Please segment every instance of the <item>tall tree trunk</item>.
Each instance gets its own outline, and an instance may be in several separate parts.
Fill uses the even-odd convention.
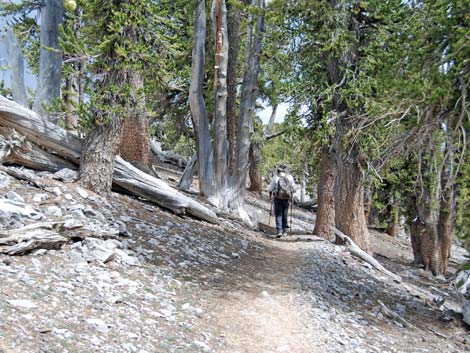
[[[215,76],[214,80],[215,86],[215,106],[214,129],[214,160],[215,197],[217,205],[221,208],[226,209],[228,200],[227,195],[228,150],[227,141],[227,72],[229,44],[227,36],[227,13],[225,0],[214,0],[215,36],[216,51],[215,56]]]
[[[261,173],[259,169],[259,165],[261,160],[261,152],[262,154],[261,144],[254,142],[252,142],[250,146],[249,155],[249,171],[250,185],[249,190],[258,194],[261,195],[262,191],[262,182]]]
[[[239,9],[235,0],[228,0],[227,4],[228,18],[228,33],[229,51],[227,75],[227,136],[229,149],[228,156],[229,174],[233,177],[235,166],[235,148],[236,142],[235,138],[237,114],[237,86],[238,82],[237,71],[239,50],[240,38],[240,30],[241,14]]]
[[[399,207],[396,200],[392,199],[390,207],[389,220],[389,222],[386,231],[387,234],[393,237],[397,237],[399,228]]]
[[[439,243],[440,265],[439,272],[445,276],[447,270],[448,260],[450,256],[454,230],[456,205],[457,199],[456,191],[457,189],[454,185],[454,177],[455,173],[454,166],[454,141],[453,130],[449,134],[449,140],[446,145],[445,156],[441,177],[441,194],[439,214],[438,225],[438,237]],[[451,131],[454,127],[450,127]]]
[[[208,116],[203,95],[204,73],[205,51],[206,23],[205,0],[198,0],[195,12],[194,32],[193,43],[191,73],[189,100],[192,119],[195,130],[198,165],[199,187],[201,196],[206,198],[211,197],[213,193],[212,184],[212,167],[211,160],[212,150]]]
[[[130,111],[130,115],[125,118],[119,146],[119,152],[122,158],[148,174],[152,174],[151,170],[152,164],[152,154],[150,146],[149,125],[145,107],[145,97],[143,92],[144,84],[142,74],[134,73],[130,73],[132,85],[131,90],[133,91],[132,95],[137,99],[132,104],[134,108]]]
[[[250,25],[247,37],[247,51],[244,76],[241,95],[240,112],[238,127],[236,158],[236,166],[233,189],[234,193],[233,202],[230,207],[233,209],[243,209],[246,189],[246,181],[249,161],[250,137],[252,130],[253,115],[258,92],[258,79],[260,67],[260,62],[262,35],[264,28],[264,0],[258,0],[258,6],[260,10],[257,15],[254,31]]]
[[[424,264],[423,259],[421,243],[422,233],[424,230],[419,217],[415,217],[411,219],[413,219],[410,226],[410,233],[411,243],[413,251],[413,255],[414,259],[413,263],[418,266]]]
[[[8,61],[11,66],[11,73],[10,77],[12,96],[13,100],[24,107],[28,107],[27,96],[24,79],[24,57],[21,48],[20,48],[15,34],[11,28],[7,28],[0,37],[0,41],[4,43],[8,57]]]
[[[59,27],[63,20],[63,0],[45,0],[44,5],[41,9],[40,57],[39,60],[39,74],[36,93],[33,108],[39,115],[46,116],[47,114],[44,108],[50,106],[55,99],[60,97],[61,74],[62,68],[62,53],[59,44]]]
[[[430,271],[436,276],[439,272],[438,231],[437,227],[438,217],[436,205],[438,204],[438,194],[440,179],[436,170],[432,170],[435,159],[433,141],[428,137],[424,145],[425,150],[421,149],[419,153],[419,171],[420,175],[417,180],[416,193],[418,216],[421,223],[421,229],[419,242],[421,246],[421,253],[425,270]]]
[[[113,114],[106,124],[100,125],[96,128],[86,137],[82,154],[80,169],[80,184],[84,187],[97,193],[104,196],[108,194],[111,190],[115,158],[119,141],[122,131],[123,118]]]
[[[316,216],[315,228],[313,233],[319,236],[329,239],[333,238],[334,234],[330,227],[335,226],[335,214],[334,191],[334,161],[328,147],[322,147],[320,165],[320,175],[317,194],[318,198],[318,208]]]

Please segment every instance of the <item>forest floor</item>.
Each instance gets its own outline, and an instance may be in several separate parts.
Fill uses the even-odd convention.
[[[226,219],[216,226],[187,217],[179,217],[139,199],[115,193],[106,200],[79,189],[76,183],[63,183],[47,173],[36,173],[35,178],[48,187],[42,190],[0,173],[0,198],[14,191],[45,220],[74,219],[88,225],[89,236],[95,238],[97,234],[111,234],[110,229],[117,225],[126,227],[111,239],[90,241],[74,239],[57,250],[38,250],[24,256],[0,255],[0,353],[21,352],[222,352],[232,353],[307,352],[470,352],[469,330],[458,313],[458,298],[452,289],[451,276],[468,254],[460,247],[455,247],[449,278],[433,278],[422,270],[411,266],[412,254],[409,242],[371,229],[371,242],[374,246],[374,257],[388,269],[402,277],[403,281],[398,283],[350,254],[346,248],[312,235],[289,235],[276,239],[260,231],[248,230],[236,221]],[[269,222],[269,200],[249,195],[250,214]],[[6,215],[0,213],[4,229],[35,222],[22,215]],[[294,225],[314,224],[315,214],[294,208]],[[93,257],[91,249],[98,243],[115,251],[110,258]],[[161,172],[161,176],[171,184],[179,177]],[[381,305],[399,316],[390,317]]]

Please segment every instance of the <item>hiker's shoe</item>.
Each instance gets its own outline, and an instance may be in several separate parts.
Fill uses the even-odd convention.
[[[278,232],[276,236],[276,238],[280,238],[281,237],[283,233],[282,232]]]
[[[287,235],[287,231],[283,231],[282,234],[283,235]]]

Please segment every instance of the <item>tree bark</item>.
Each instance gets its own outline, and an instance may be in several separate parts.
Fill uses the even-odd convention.
[[[215,85],[215,105],[214,128],[214,166],[215,194],[216,202],[219,208],[225,209],[228,201],[226,193],[227,185],[228,164],[227,127],[227,68],[228,62],[229,44],[227,36],[227,13],[225,0],[214,0],[215,36],[216,49],[215,58],[215,77],[214,81]]]
[[[102,196],[106,196],[111,192],[112,182],[112,176],[114,168],[114,160],[117,152],[119,140],[122,132],[123,122],[123,118],[112,113],[109,121],[105,124],[97,126],[91,133],[87,135],[82,153],[80,168],[80,183],[83,187],[93,191]]]
[[[24,79],[24,56],[16,38],[15,34],[11,28],[7,28],[4,33],[0,36],[0,40],[4,43],[8,57],[8,61],[11,66],[11,73],[10,77],[11,85],[11,89],[13,100],[24,107],[28,107],[27,96]]]
[[[129,162],[138,168],[150,174],[153,160],[150,146],[149,125],[145,107],[145,97],[143,93],[144,84],[142,74],[136,73],[131,73],[132,90],[132,94],[135,98],[133,105],[133,109],[129,111],[129,115],[125,117],[119,147],[119,153],[123,159]]]
[[[414,265],[415,265],[419,266],[424,264],[423,259],[423,257],[421,251],[422,250],[421,246],[421,242],[422,234],[423,230],[421,222],[417,216],[411,223],[410,228],[410,235],[413,252],[414,262],[413,260]]]
[[[399,207],[396,200],[393,199],[390,206],[389,223],[385,232],[389,235],[393,237],[397,237],[399,228]]]
[[[177,186],[180,190],[189,191],[191,186],[195,170],[197,167],[197,156],[196,154],[192,156],[190,160],[186,165],[185,169],[181,178]]]
[[[235,149],[236,141],[235,137],[237,116],[237,90],[238,78],[237,71],[239,50],[240,38],[240,30],[241,14],[237,6],[232,4],[235,0],[228,0],[227,5],[228,17],[227,21],[228,25],[228,32],[229,52],[227,74],[227,137],[229,149],[228,154],[228,162],[229,174],[233,176],[235,168]]]
[[[261,146],[259,143],[252,142],[250,146],[249,155],[249,171],[250,185],[249,190],[258,194],[261,195],[262,191],[262,180],[261,173],[259,169],[259,165],[261,161],[261,155],[262,151]]]
[[[439,272],[444,275],[446,274],[448,262],[450,256],[454,230],[456,202],[457,200],[455,187],[452,179],[454,171],[453,160],[454,158],[452,142],[446,145],[446,153],[441,178],[441,194],[439,214],[438,225],[438,241],[440,260]]]
[[[334,184],[334,160],[328,147],[323,147],[321,151],[320,170],[320,176],[317,193],[318,199],[318,205],[315,226],[313,233],[327,239],[333,239],[334,234],[331,228],[335,225],[335,213]]]
[[[334,184],[335,206],[335,219],[336,227],[343,232],[349,235],[354,242],[362,249],[370,254],[372,250],[369,240],[369,233],[365,216],[364,207],[364,202],[363,173],[358,161],[358,145],[346,146],[343,145],[343,140],[347,128],[343,126],[344,122],[340,122],[337,126],[337,135],[335,144],[336,152],[336,158],[335,163],[336,172]]]
[[[416,202],[419,220],[422,222],[420,237],[421,253],[425,271],[430,271],[436,276],[439,272],[440,265],[439,262],[438,239],[438,231],[437,227],[438,217],[438,198],[437,189],[439,191],[440,177],[436,176],[436,172],[433,168],[435,157],[435,148],[434,143],[430,137],[427,137],[425,142],[418,155],[419,165],[419,177],[417,178],[416,195]]]
[[[41,9],[41,23],[40,46],[39,74],[35,99],[32,109],[40,115],[47,116],[46,108],[52,104],[53,100],[60,97],[61,74],[62,68],[62,54],[59,43],[59,27],[63,20],[63,0],[45,0],[44,5]]]
[[[205,51],[206,21],[205,4],[205,0],[198,0],[195,12],[194,32],[193,43],[191,72],[191,76],[189,98],[190,109],[196,137],[196,144],[198,164],[199,188],[201,196],[207,198],[211,197],[213,193],[212,186],[212,167],[211,160],[212,150],[210,133],[209,128],[209,122],[203,95],[204,73]]]

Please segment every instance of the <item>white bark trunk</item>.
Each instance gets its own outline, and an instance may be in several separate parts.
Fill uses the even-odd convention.
[[[212,152],[209,125],[206,108],[203,96],[204,73],[205,51],[206,22],[205,5],[205,0],[198,0],[195,12],[194,34],[193,43],[192,57],[191,76],[189,98],[190,107],[193,124],[195,128],[198,165],[199,184],[201,196],[208,198],[212,196],[212,171],[211,158]]]
[[[216,50],[215,65],[215,106],[214,129],[214,159],[213,157],[214,167],[215,197],[218,203],[218,207],[222,209],[226,209],[228,200],[226,194],[228,167],[227,114],[227,82],[228,54],[229,48],[227,28],[227,13],[225,0],[214,0],[214,22]]]
[[[50,106],[53,100],[60,97],[60,91],[62,64],[62,55],[59,43],[59,26],[63,20],[63,0],[45,0],[44,5],[41,10],[41,22],[39,72],[38,83],[35,100],[33,106],[33,110],[43,117],[47,115],[44,107]]]
[[[186,165],[186,167],[182,176],[177,186],[180,190],[189,191],[191,186],[195,170],[197,166],[197,155],[195,154]]]
[[[8,61],[11,66],[11,73],[10,77],[11,85],[12,96],[14,101],[23,106],[26,107],[28,106],[27,97],[24,80],[24,57],[15,35],[11,28],[7,28],[4,33],[0,36],[0,40],[4,43],[8,57]]]
[[[238,128],[238,132],[236,156],[236,165],[233,183],[234,183],[233,189],[234,195],[230,208],[242,210],[244,205],[244,200],[246,189],[246,184],[249,161],[250,135],[252,131],[252,125],[254,110],[258,92],[258,80],[260,65],[261,46],[262,34],[264,27],[264,0],[259,0],[259,7],[261,11],[258,14],[254,30],[248,32],[246,61],[244,78],[242,87]]]

